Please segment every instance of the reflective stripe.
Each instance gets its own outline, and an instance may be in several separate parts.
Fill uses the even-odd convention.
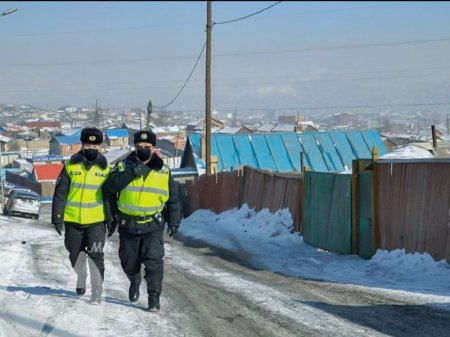
[[[164,206],[164,204],[160,205],[162,206],[152,207],[145,207],[133,206],[129,205],[119,204],[119,208],[123,209],[124,210],[136,211],[143,212],[150,212],[157,211],[161,210]]]
[[[71,201],[67,201],[66,205],[68,206],[72,206],[82,208],[92,208],[97,207],[103,205],[103,203],[102,201],[93,203],[81,203]]]
[[[141,192],[139,191],[153,193],[159,194],[164,196],[168,196],[168,192],[164,190],[155,188],[148,187],[144,187],[140,188],[140,187],[127,186],[126,189],[127,191],[136,192]]]
[[[71,182],[71,187],[82,188],[92,190],[98,190],[100,187],[101,186],[89,184],[83,184]]]

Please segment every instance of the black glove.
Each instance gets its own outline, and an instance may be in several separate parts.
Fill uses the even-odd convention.
[[[55,228],[56,232],[60,235],[62,235],[62,231],[63,223],[54,223]]]
[[[139,177],[144,175],[147,169],[145,164],[139,161],[131,167],[131,171],[134,177]]]
[[[115,219],[107,225],[108,237],[111,237],[115,231],[115,230],[117,226],[117,219]]]
[[[179,228],[179,225],[170,225],[172,226],[168,226],[167,231],[167,235],[168,233],[170,237],[171,237],[177,233]]]

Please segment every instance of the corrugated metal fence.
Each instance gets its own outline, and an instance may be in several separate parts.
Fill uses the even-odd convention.
[[[352,234],[351,211],[351,193],[352,189],[351,180],[351,175],[345,174],[314,172],[305,171],[304,215],[303,234],[305,242],[314,246],[339,254],[351,254],[352,245],[351,236]]]
[[[248,167],[244,167],[243,171],[222,172],[215,175],[203,175],[190,181],[186,181],[187,203],[188,210],[182,210],[185,217],[199,209],[209,209],[215,212],[221,212],[235,207],[239,207],[246,203],[251,207],[258,211],[264,208],[268,208],[271,212],[288,207],[293,217],[294,227],[294,231],[301,231],[300,206],[299,208],[301,194],[300,185],[301,181],[300,174],[276,174]]]
[[[300,205],[301,199],[301,175],[294,173],[273,173],[248,167],[244,167],[244,173],[242,179],[242,189],[241,189],[239,205],[246,203],[250,207],[258,211],[267,208],[272,212],[285,208],[288,208],[293,218],[294,231],[302,232],[301,223],[301,209]]]

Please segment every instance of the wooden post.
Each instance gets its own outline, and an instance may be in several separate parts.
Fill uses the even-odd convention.
[[[358,178],[360,165],[358,160],[353,160],[352,163],[352,236],[351,238],[352,244],[351,248],[352,254],[359,254],[359,197],[359,180]]]
[[[304,222],[304,212],[305,206],[304,208],[305,202],[305,174],[304,157],[304,153],[300,151],[300,158],[301,168],[300,166],[301,171],[300,190],[300,229],[299,229],[302,235],[303,234]]]
[[[435,129],[435,125],[431,125],[432,140],[433,144],[433,148],[437,148],[436,133]]]
[[[380,208],[379,197],[379,175],[377,163],[378,157],[378,149],[375,145],[372,151],[373,155],[373,169],[372,190],[373,194],[372,195],[372,214],[373,234],[375,246],[375,250],[381,248],[381,236],[379,218],[380,211],[379,206]]]

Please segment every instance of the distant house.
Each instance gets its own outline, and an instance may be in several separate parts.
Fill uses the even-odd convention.
[[[34,168],[32,174],[33,179],[41,185],[41,198],[45,201],[51,201],[54,193],[56,181],[60,173],[64,167],[64,164],[56,163],[48,163],[44,164],[33,164]]]
[[[61,155],[66,156],[71,155],[81,150],[81,142],[79,136],[53,136],[49,142],[49,155]]]
[[[226,127],[217,131],[216,133],[225,134],[234,134],[249,133],[253,133],[253,131],[247,127],[243,126],[239,127]]]
[[[129,145],[129,133],[127,129],[107,129],[106,132],[106,141],[109,147],[120,147],[124,146]]]
[[[56,182],[56,181],[64,166],[64,164],[58,163],[39,163],[37,164],[33,164],[33,170],[32,174],[34,178],[37,182]]]
[[[204,121],[205,117],[195,121],[189,122],[186,126],[186,131],[189,132],[201,132],[204,128]],[[211,118],[211,129],[216,128],[221,129],[225,127],[225,123],[221,121],[214,118]]]
[[[270,132],[277,126],[274,124],[263,124],[265,125],[261,125],[257,130],[258,133],[265,133]]]
[[[24,125],[25,126],[29,128],[36,128],[40,129],[47,128],[61,128],[61,122],[59,121],[34,121],[32,122],[25,122]]]
[[[278,125],[274,127],[271,131],[272,132],[292,132],[296,131],[296,125],[294,124],[278,124]]]

